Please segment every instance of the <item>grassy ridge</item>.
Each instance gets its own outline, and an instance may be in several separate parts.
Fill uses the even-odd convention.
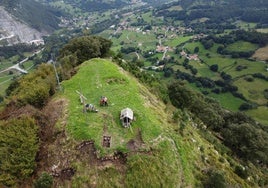
[[[81,65],[77,74],[70,80],[63,82],[64,91],[63,96],[69,100],[67,129],[72,137],[79,141],[93,139],[100,154],[103,155],[110,154],[116,150],[128,150],[126,146],[128,141],[136,138],[138,130],[141,130],[144,146],[140,149],[142,153],[133,154],[128,157],[125,174],[116,165],[111,165],[101,168],[93,167],[85,168],[85,164],[81,164],[78,162],[74,164],[77,170],[77,175],[73,179],[72,186],[76,187],[96,185],[102,187],[112,186],[115,187],[121,187],[137,185],[139,187],[158,187],[166,184],[173,188],[181,182],[181,171],[179,152],[173,140],[163,136],[170,126],[167,120],[167,113],[163,111],[165,106],[142,85],[139,84],[136,79],[130,76],[120,68],[109,60],[99,59],[93,59],[86,62]],[[119,120],[119,116],[120,110],[126,107],[130,107],[134,112],[136,119],[133,123],[131,129],[123,128]],[[78,94],[77,95],[76,90],[81,91],[87,99],[87,103],[92,103],[99,109],[99,113],[83,113]],[[104,134],[112,136],[111,148],[102,148],[102,137]],[[101,96],[107,96],[109,100],[109,107],[99,107],[98,102]],[[153,148],[153,154],[150,154],[150,148]],[[107,130],[103,131],[105,125],[107,126]]]
[[[153,95],[142,85],[138,81],[109,60],[101,59],[94,59],[85,62],[80,66],[76,75],[63,83],[64,90],[63,97],[69,100],[68,111],[67,128],[69,135],[78,141],[94,139],[99,155],[111,155],[115,150],[130,151],[127,145],[128,141],[132,139],[137,140],[137,131],[141,130],[142,138],[144,142],[137,152],[128,152],[127,163],[120,167],[115,164],[109,163],[101,167],[88,165],[78,161],[73,164],[77,171],[72,180],[72,187],[106,187],[110,186],[115,187],[174,187],[201,186],[202,169],[214,168],[221,169],[225,174],[226,181],[234,185],[238,183],[244,187],[249,186],[233,172],[230,165],[222,154],[216,151],[213,146],[200,136],[191,119],[185,120],[179,118],[178,121],[171,120],[173,108],[165,105]],[[134,112],[136,119],[133,123],[131,129],[123,128],[119,120],[119,116],[120,110],[126,107],[130,107]],[[82,113],[83,107],[80,102],[76,90],[81,91],[87,99],[86,103],[91,103],[95,105],[99,111],[98,113]],[[102,148],[102,135],[112,135],[111,148]],[[101,96],[107,96],[109,100],[109,107],[101,107],[97,104]],[[186,125],[183,136],[178,133],[182,122]],[[104,124],[107,128],[104,132]]]
[[[115,148],[124,146],[128,140],[134,137],[135,128],[141,128],[144,141],[147,141],[159,135],[162,129],[162,124],[161,120],[166,118],[161,116],[161,112],[155,113],[157,112],[151,110],[152,105],[159,105],[157,100],[152,95],[150,99],[144,97],[151,94],[142,86],[137,84],[137,81],[133,78],[125,76],[123,72],[119,70],[117,66],[108,60],[98,59],[94,59],[83,64],[80,68],[78,73],[70,80],[63,82],[65,96],[69,99],[70,107],[70,112],[68,123],[68,129],[77,140],[92,139],[96,140],[97,145],[101,145],[101,140],[103,133],[103,125],[107,125],[108,129],[108,134],[112,135],[113,142],[111,148]],[[136,119],[132,126],[132,129],[123,129],[119,120],[120,111],[127,107],[131,108],[134,112]],[[87,99],[86,103],[94,104],[99,111],[98,113],[82,113],[83,105],[80,104],[79,97],[75,90],[81,91]],[[98,103],[101,96],[107,96],[109,101],[109,107],[99,107]]]

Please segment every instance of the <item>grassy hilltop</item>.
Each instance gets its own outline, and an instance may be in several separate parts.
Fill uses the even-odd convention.
[[[125,72],[117,66],[108,60],[98,59],[94,59],[84,63],[79,69],[79,73],[70,80],[63,82],[64,94],[69,99],[69,108],[68,129],[74,136],[77,140],[91,139],[95,139],[97,145],[101,146],[101,142],[103,133],[103,126],[107,125],[107,134],[112,135],[112,149],[125,146],[139,127],[142,131],[144,142],[147,142],[158,136],[166,126],[167,116],[163,110],[164,108],[162,104],[143,86],[139,84],[135,78],[127,76]],[[133,124],[132,129],[123,129],[119,120],[120,111],[127,107],[131,108],[134,112],[136,119]],[[99,111],[98,113],[83,113],[83,105],[80,103],[79,96],[75,91],[80,91],[87,98],[86,103],[94,104]],[[101,96],[105,96],[108,97],[109,103],[109,107],[99,107],[99,101]]]
[[[67,129],[71,137],[78,141],[89,140],[94,140],[98,153],[98,157],[102,157],[106,155],[112,155],[115,151],[132,152],[136,154],[130,154],[128,163],[125,168],[124,173],[120,172],[124,169],[119,169],[115,163],[110,166],[104,166],[105,170],[95,169],[100,176],[104,175],[109,172],[111,178],[99,177],[97,181],[97,185],[108,185],[108,183],[115,186],[123,186],[124,184],[144,186],[152,185],[160,187],[160,183],[172,186],[178,184],[181,178],[180,160],[177,151],[172,151],[173,143],[167,140],[163,139],[163,141],[154,140],[165,134],[164,129],[168,129],[167,116],[164,105],[134,78],[130,76],[119,67],[108,60],[100,59],[94,59],[84,63],[80,66],[77,74],[70,80],[63,82],[64,92],[64,96],[69,100],[68,110]],[[123,128],[119,119],[120,111],[127,107],[131,108],[134,112],[135,120],[130,128]],[[75,90],[82,92],[87,99],[86,103],[94,104],[99,111],[98,113],[90,112],[83,113],[83,106],[80,102],[79,97]],[[99,107],[99,100],[102,95],[108,97],[109,103],[109,107]],[[111,136],[111,144],[110,148],[102,147],[103,135]],[[163,163],[162,158],[174,159],[168,163]],[[163,148],[169,148],[170,152],[163,152]],[[150,147],[155,148],[152,150],[160,149],[157,152],[151,151]],[[163,177],[161,181],[158,180],[159,176]],[[122,185],[122,179],[126,179]],[[90,169],[88,169],[82,169],[86,171]],[[160,171],[157,173],[153,172]]]
[[[76,74],[62,82],[62,90],[52,95],[55,88],[53,66],[45,64],[41,65],[36,71],[27,75],[17,83],[17,87],[10,90],[13,100],[0,112],[0,140],[4,144],[0,145],[1,157],[5,163],[0,166],[0,185],[13,186],[20,184],[24,187],[41,184],[47,180],[55,187],[186,187],[191,186],[204,187],[212,185],[218,187],[232,186],[253,187],[262,182],[265,174],[250,162],[246,164],[233,157],[232,152],[222,144],[220,140],[196,117],[189,111],[176,108],[169,103],[165,104],[151,92],[149,88],[142,84],[135,78],[112,61],[107,59],[94,58],[81,64],[76,68]],[[135,120],[130,128],[123,128],[119,119],[120,110],[127,107],[131,108],[134,112]],[[84,112],[77,91],[81,92],[87,99],[86,103],[94,104],[98,112]],[[109,106],[100,107],[98,103],[101,96],[108,96]],[[110,147],[103,145],[103,136],[111,136]],[[25,156],[21,150],[26,151],[30,155]],[[13,153],[11,160],[8,153]],[[247,165],[244,171],[242,165]],[[30,160],[31,166],[27,165]],[[15,127],[25,127],[20,129]],[[24,140],[23,144],[19,141]]]
[[[64,153],[68,150],[67,160],[76,171],[71,181],[66,181],[57,185],[71,185],[75,187],[88,186],[105,187],[109,186],[114,187],[183,187],[189,185],[201,185],[201,181],[211,181],[201,174],[203,169],[214,176],[225,177],[227,184],[239,184],[248,187],[249,185],[232,171],[230,161],[233,165],[237,163],[229,158],[230,163],[225,159],[226,155],[215,150],[212,145],[201,137],[195,129],[195,124],[187,114],[180,115],[176,122],[173,118],[173,107],[165,105],[152,94],[145,86],[141,84],[127,72],[109,60],[101,59],[93,59],[80,65],[79,69],[76,75],[69,80],[63,82],[64,93],[60,97],[67,101],[67,117],[66,122],[67,136],[65,144],[57,147],[56,153]],[[132,124],[131,128],[123,128],[119,120],[120,110],[128,106],[134,111],[134,115],[136,119]],[[81,92],[87,98],[86,103],[94,104],[99,111],[98,113],[90,112],[83,113],[83,105],[80,103],[79,96],[76,91]],[[96,151],[96,156],[86,150],[86,146],[82,151],[74,151],[78,144],[90,140],[94,140]],[[99,100],[101,96],[107,96],[109,100],[109,107],[99,107]],[[111,144],[110,148],[102,147],[103,135],[111,137]],[[121,152],[125,154],[124,159],[120,158],[115,160],[102,160],[105,158],[114,156],[116,152]],[[181,123],[185,124],[185,128],[182,136],[178,131]],[[80,152],[88,152],[86,155]],[[62,126],[57,128],[64,129]]]

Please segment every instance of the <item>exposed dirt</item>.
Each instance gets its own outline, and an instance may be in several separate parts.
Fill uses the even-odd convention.
[[[31,117],[40,112],[39,111],[39,110],[30,105],[27,105],[23,107],[19,108],[17,107],[15,103],[12,102],[8,104],[4,111],[0,112],[0,118],[1,120],[5,120],[14,118],[18,118],[24,115],[30,116]]]
[[[140,128],[139,130],[138,128],[137,133],[135,138],[130,140],[127,144],[127,148],[132,152],[136,152],[137,151],[142,147],[143,147],[145,143],[144,142],[142,138],[142,134]]]
[[[112,166],[117,169],[121,174],[125,173],[128,154],[117,151],[113,154],[108,156],[98,157],[96,148],[93,140],[83,141],[79,143],[69,137],[65,129],[67,120],[67,109],[68,101],[60,98],[59,100],[51,101],[41,110],[29,105],[19,108],[14,104],[10,104],[5,111],[0,114],[1,119],[5,119],[18,118],[24,115],[30,116],[35,119],[40,128],[39,134],[40,142],[39,152],[38,152],[36,157],[37,167],[33,176],[33,180],[38,178],[42,172],[47,172],[54,177],[54,187],[71,185],[71,178],[75,175],[76,171],[71,164],[78,162],[94,168],[102,170],[110,166]],[[144,145],[141,130],[138,130],[135,138],[128,142],[127,146],[131,152],[139,152],[139,149]],[[106,123],[105,121],[103,128],[103,135],[107,137],[108,132]],[[33,183],[31,182],[25,182],[21,187],[27,187]],[[104,147],[108,147],[111,138],[109,136],[109,142],[105,143]],[[108,116],[104,114],[104,119],[108,120]]]
[[[264,61],[268,60],[268,56],[267,49],[268,51],[268,46],[262,48],[260,48],[256,51],[252,57],[255,59],[259,60]]]
[[[126,81],[125,80],[121,78],[122,79],[118,78],[110,78],[106,80],[107,84],[124,84]]]
[[[33,181],[39,177],[42,172],[47,172],[54,177],[54,187],[71,186],[71,178],[78,172],[72,165],[77,163],[84,164],[88,167],[103,170],[110,166],[112,166],[117,169],[120,173],[125,174],[127,167],[126,163],[128,155],[131,155],[137,153],[142,152],[141,148],[145,145],[142,136],[142,132],[138,128],[135,138],[130,140],[127,145],[130,152],[126,153],[115,151],[112,155],[99,157],[93,140],[89,140],[78,142],[72,139],[68,134],[66,130],[67,118],[68,115],[67,110],[68,101],[64,99],[50,101],[43,109],[37,109],[29,105],[18,109],[15,105],[10,104],[5,111],[6,112],[0,114],[0,118],[3,119],[17,118],[23,115],[26,115],[34,118],[40,127],[39,135],[40,141],[40,146],[36,158],[37,165],[32,182],[28,182],[21,187],[28,187],[32,185]],[[107,136],[108,132],[106,123],[105,121],[103,128],[103,135]],[[108,115],[104,115],[104,119],[108,119]],[[92,187],[97,186],[93,184]],[[105,146],[107,148],[107,142]]]
[[[67,140],[67,135],[65,131],[67,113],[65,111],[65,107],[68,103],[68,101],[61,99],[62,100],[53,101],[49,102],[39,115],[35,117],[40,127],[39,137],[41,141],[40,144],[40,148],[36,158],[37,164],[36,172],[36,176],[45,171],[49,173],[55,177],[55,186],[59,185],[66,180],[70,180],[75,173],[75,169],[71,168],[70,163],[72,161],[74,152],[70,152],[72,148],[73,143]],[[55,126],[60,119],[61,124]]]
[[[66,181],[70,183],[71,178],[75,175],[76,169],[72,168],[72,164],[79,162],[88,166],[92,167],[96,167],[100,169],[106,168],[106,167],[111,165],[115,167],[120,172],[124,173],[126,168],[127,154],[120,152],[116,152],[112,155],[102,157],[98,157],[96,148],[93,140],[89,140],[78,142],[70,138],[65,130],[67,114],[65,106],[68,105],[68,101],[64,100],[60,100],[56,101],[51,101],[42,111],[43,116],[38,117],[38,123],[41,127],[40,136],[41,140],[40,151],[39,151],[36,159],[37,163],[36,177],[45,171],[51,174],[54,178],[54,187],[64,186],[66,185]],[[103,132],[107,133],[107,128],[105,125]],[[57,126],[54,125],[58,122]]]

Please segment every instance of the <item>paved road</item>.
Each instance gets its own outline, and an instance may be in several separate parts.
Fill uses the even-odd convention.
[[[18,63],[5,69],[1,71],[0,72],[1,73],[6,72],[10,70],[15,69],[21,72],[22,73],[26,74],[28,73],[27,70],[22,69],[20,66],[21,65],[25,62],[29,60],[29,58],[34,56],[35,55],[40,53],[44,48],[34,53],[30,56],[24,59]]]

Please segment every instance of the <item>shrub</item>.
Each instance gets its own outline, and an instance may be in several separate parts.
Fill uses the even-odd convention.
[[[219,171],[214,170],[210,170],[207,175],[208,177],[204,183],[204,187],[209,188],[224,188],[228,185],[226,185],[226,181],[224,175]]]
[[[217,72],[218,70],[218,65],[216,64],[214,64],[210,66],[210,70],[214,72]]]
[[[28,117],[21,117],[21,119],[12,119],[8,121],[0,121],[0,158],[1,160],[0,165],[0,185],[2,184],[8,186],[15,186],[17,179],[22,181],[30,177],[34,171],[35,167],[35,160],[36,154],[38,150],[38,138],[37,136],[38,128],[35,123],[34,120]]]
[[[239,110],[244,111],[254,108],[255,107],[251,104],[247,103],[242,103],[239,108]]]
[[[0,97],[0,103],[3,102],[4,98],[1,94]]]
[[[34,187],[37,188],[51,188],[53,184],[53,180],[52,176],[45,172],[44,171],[35,183],[34,182]]]
[[[56,80],[53,69],[52,65],[43,64],[41,65],[40,65],[36,71],[25,76],[21,79],[14,83],[7,91],[10,95],[13,95],[15,99],[16,98],[19,105],[23,105],[30,104],[36,107],[40,108],[44,106],[50,96],[54,94],[56,89]]]
[[[244,179],[246,179],[248,177],[248,173],[246,169],[241,166],[236,166],[234,172],[239,176]]]

